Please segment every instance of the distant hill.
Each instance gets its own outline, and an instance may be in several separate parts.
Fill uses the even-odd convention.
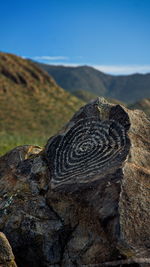
[[[83,101],[87,103],[91,101],[91,100],[96,98],[97,96],[97,95],[85,90],[76,90],[78,91],[74,91],[73,94],[77,97]],[[104,97],[106,98],[108,102],[115,104],[119,104],[124,105],[126,106],[127,105],[123,102],[112,98],[108,98]]]
[[[139,109],[143,110],[150,118],[150,98],[148,99],[142,99],[142,100],[137,102],[133,104],[128,105],[129,108],[132,109]]]
[[[128,103],[132,103],[142,98],[146,98],[150,97],[150,74],[135,74],[131,75],[117,76],[109,75],[99,71],[94,68],[88,66],[72,67],[57,66],[44,64],[40,63],[35,63],[42,69],[48,72],[55,80],[61,87],[70,92],[76,94],[76,91],[87,91],[93,94],[100,96],[104,96],[104,97],[116,99]]]
[[[0,140],[2,137],[3,132],[9,136],[14,135],[21,135],[31,137],[40,138],[44,137],[48,138],[52,135],[65,124],[79,107],[84,104],[84,103],[69,93],[60,88],[52,78],[35,64],[29,61],[14,55],[2,53],[0,53]]]

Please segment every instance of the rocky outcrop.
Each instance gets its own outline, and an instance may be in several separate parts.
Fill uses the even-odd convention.
[[[25,146],[16,148],[0,158],[0,230],[4,232],[8,238],[13,249],[18,267],[30,266],[43,267],[107,266],[121,266],[121,264],[128,264],[128,266],[150,266],[150,242],[149,224],[150,214],[150,195],[149,191],[150,179],[150,122],[143,112],[129,110],[119,105],[108,104],[104,99],[97,99],[79,110],[65,127],[55,136],[49,139],[44,149],[32,146]]]
[[[14,260],[14,256],[10,245],[6,237],[3,233],[0,232],[0,266],[5,267],[17,267],[17,266]]]

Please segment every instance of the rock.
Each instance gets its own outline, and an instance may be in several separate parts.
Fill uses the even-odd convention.
[[[143,112],[129,110],[119,105],[110,104],[103,99],[97,99],[80,109],[66,126],[55,136],[49,139],[44,150],[31,146],[24,146],[16,148],[0,158],[0,228],[8,237],[16,258],[17,265],[21,267],[46,267],[105,266],[109,263],[120,264],[124,261],[130,266],[149,266],[150,245],[149,220],[150,212],[150,195],[149,191],[150,179],[150,121]]]
[[[14,260],[14,256],[10,245],[5,235],[1,232],[0,233],[0,266],[7,267],[17,267],[17,266]]]

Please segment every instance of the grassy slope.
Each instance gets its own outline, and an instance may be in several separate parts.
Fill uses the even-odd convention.
[[[91,67],[86,66],[76,67],[71,67],[57,66],[42,64],[37,63],[40,67],[48,72],[56,81],[61,87],[71,92],[73,92],[81,90],[85,90],[92,93],[100,96],[104,96],[110,98],[117,99],[124,102],[131,103],[135,102],[142,98],[146,98],[150,97],[150,74],[138,74],[119,76],[115,76],[106,74],[95,69]]]
[[[0,153],[2,154],[13,146],[25,143],[30,143],[43,144],[46,140],[46,139],[52,135],[66,123],[77,109],[84,103],[61,88],[56,84],[52,78],[43,71],[38,68],[35,64],[31,62],[11,54],[0,53],[0,140]]]

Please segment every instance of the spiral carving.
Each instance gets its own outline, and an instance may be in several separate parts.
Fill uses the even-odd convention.
[[[125,148],[127,140],[126,132],[124,128],[121,124],[116,121],[112,120],[108,120],[102,121],[100,119],[93,117],[89,117],[87,118],[83,118],[74,123],[74,124],[66,133],[57,136],[52,139],[48,147],[47,152],[48,158],[52,160],[50,160],[50,167],[52,180],[51,181],[55,186],[59,185],[63,183],[69,183],[78,182],[85,183],[89,182],[89,178],[94,177],[95,175],[103,173],[105,169],[115,165],[115,163],[121,162],[125,155]]]

